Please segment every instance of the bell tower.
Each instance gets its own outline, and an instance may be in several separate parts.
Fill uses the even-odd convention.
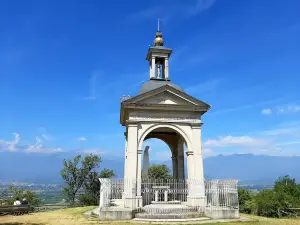
[[[164,41],[162,35],[162,33],[159,28],[159,19],[158,21],[158,29],[156,33],[156,37],[154,41],[154,46],[149,47],[146,59],[148,60],[150,69],[150,79],[153,80],[165,80],[169,81],[169,68],[168,63],[169,65],[169,59],[172,52],[172,49],[164,47]]]

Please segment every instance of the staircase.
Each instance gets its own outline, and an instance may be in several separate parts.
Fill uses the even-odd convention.
[[[151,204],[143,207],[138,210],[138,213],[135,214],[135,218],[150,219],[183,219],[200,218],[204,216],[204,212],[194,207],[190,207],[186,205],[182,204],[178,204],[178,203],[174,204],[164,203],[166,204],[160,203],[158,204]]]

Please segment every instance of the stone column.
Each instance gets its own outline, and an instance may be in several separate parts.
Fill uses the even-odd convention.
[[[174,179],[178,179],[178,161],[177,156],[174,152],[172,156],[171,159],[172,157],[172,162],[173,176]]]
[[[211,181],[211,192],[212,202],[212,206],[219,206],[219,195],[218,180],[215,180]]]
[[[169,78],[168,63],[168,58],[165,58],[164,65],[164,78],[167,79]]]
[[[137,200],[136,203],[136,207],[142,207],[142,203],[141,186],[141,181],[142,165],[142,154],[143,150],[138,150],[137,153],[138,154],[137,159],[137,186],[136,188],[137,192],[136,196]]]
[[[149,146],[146,146],[145,151],[144,149],[143,162],[142,175],[142,179],[148,179],[148,175],[149,161]]]
[[[137,157],[138,153],[137,148],[138,130],[137,128],[138,124],[134,123],[130,123],[126,126],[128,127],[127,138],[127,153],[126,174],[126,180],[124,180],[124,206],[127,208],[135,208],[136,187],[137,175]]]
[[[99,178],[100,186],[100,193],[99,206],[101,211],[101,208],[109,207],[110,205],[111,186],[111,181],[113,181],[109,178]]]
[[[126,177],[127,160],[127,137],[125,133],[124,132],[125,138],[125,150],[124,165],[124,182],[127,180]],[[123,190],[122,196],[123,200],[125,195],[126,196],[125,190]]]
[[[126,170],[127,164],[126,166],[127,160],[127,138],[125,134],[124,133],[125,137],[125,151],[124,166],[124,179],[126,179]]]
[[[206,205],[206,200],[205,191],[204,180],[203,159],[202,153],[201,132],[201,125],[203,124],[196,124],[192,126],[192,141],[194,156],[194,175],[193,175],[195,182],[194,180],[195,185],[193,186],[192,195],[194,200],[194,204],[198,206],[202,206],[205,207]]]
[[[194,152],[190,151],[188,151],[186,152],[187,158],[187,164],[188,180],[187,178],[188,189],[187,204],[190,206],[195,206],[194,201],[193,194],[194,196],[194,189],[195,184],[194,173]]]
[[[155,57],[152,57],[151,62],[151,71],[150,78],[155,78],[156,65],[155,62]]]
[[[194,157],[194,152],[190,151],[188,151],[186,152],[187,158],[187,165],[188,175],[188,179],[190,180],[194,178],[194,159],[193,155]]]
[[[149,65],[150,71],[149,70],[150,74],[149,72],[150,76],[150,80],[152,77],[152,61],[153,60],[149,61]]]
[[[183,142],[181,138],[178,140],[177,155],[177,161],[178,159],[177,164],[178,168],[177,169],[178,179],[183,179],[181,180],[185,179],[184,166],[184,153]]]

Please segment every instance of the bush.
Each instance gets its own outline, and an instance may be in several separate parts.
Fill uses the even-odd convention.
[[[240,211],[244,213],[250,213],[255,214],[259,216],[271,217],[275,217],[277,218],[287,216],[297,216],[297,212],[294,211],[293,208],[300,208],[300,185],[297,184],[296,181],[288,176],[284,176],[275,181],[274,189],[265,189],[261,191],[255,196],[252,195],[250,191],[240,188],[238,191],[239,195],[239,199]]]
[[[256,207],[255,200],[254,202],[253,195],[250,191],[243,188],[239,188],[238,190],[239,202],[240,212],[245,213],[246,213],[250,214],[254,212]]]
[[[12,195],[12,198],[11,198],[7,200],[7,204],[12,205],[13,205],[14,201],[16,201],[17,197],[20,201],[21,200],[25,198],[26,198],[27,201],[31,208],[31,210],[35,207],[39,205],[40,204],[40,200],[33,191],[29,190],[26,190],[22,188],[17,188],[12,185],[9,186],[9,191]]]

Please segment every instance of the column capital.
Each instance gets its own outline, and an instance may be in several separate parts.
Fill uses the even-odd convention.
[[[138,126],[138,122],[137,121],[133,121],[127,120],[126,122],[128,127],[137,127]]]
[[[187,156],[194,155],[194,152],[192,151],[187,151],[186,154]]]
[[[139,154],[142,154],[143,150],[137,150],[138,155]]]
[[[192,130],[193,129],[201,129],[201,128],[203,124],[203,122],[200,122],[196,123],[191,123]]]

